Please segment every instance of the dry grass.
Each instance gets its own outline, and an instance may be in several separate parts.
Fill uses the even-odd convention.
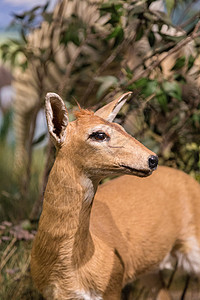
[[[15,237],[11,237],[8,233],[9,240],[1,241],[0,248],[0,255],[1,259],[0,264],[0,300],[39,300],[43,299],[34,288],[33,283],[31,279],[29,266],[30,262],[30,255],[32,243],[32,240],[19,240]],[[185,284],[188,276],[177,270],[174,277],[171,285],[168,291],[162,288],[162,282],[159,276],[155,274],[143,277],[143,278],[128,286],[125,290],[126,297],[124,296],[123,300],[168,300],[172,299],[177,300],[183,300],[181,297],[184,289]],[[185,296],[184,300],[200,300],[200,287],[199,282],[195,279],[190,279],[189,286]],[[166,287],[168,283],[172,273],[171,271],[163,271],[163,279]],[[155,296],[159,293],[158,299]]]
[[[30,299],[37,300],[42,299],[33,286],[32,280],[31,280],[29,267],[30,265],[30,256],[32,241],[20,241],[14,238],[10,241],[6,241],[1,243],[0,248],[0,254],[1,258],[0,267],[0,287],[1,285],[0,292],[0,299],[5,300],[9,299],[10,300],[26,300]]]
[[[37,293],[33,287],[33,284],[31,280],[29,267],[30,265],[30,258],[32,243],[33,237],[34,239],[35,230],[32,229],[29,221],[25,221],[17,225],[13,225],[11,222],[5,221],[0,224],[0,288],[0,299],[3,300],[10,299],[16,300],[27,299],[40,299]]]

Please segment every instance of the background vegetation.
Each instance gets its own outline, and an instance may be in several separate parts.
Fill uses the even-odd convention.
[[[93,28],[88,29],[75,15],[66,21],[66,27],[60,31],[60,43],[66,47],[71,42],[79,49],[85,46],[93,47],[100,57],[98,61],[91,55],[82,56],[78,54],[68,69],[68,73],[63,78],[58,89],[64,96],[72,119],[76,104],[74,97],[84,106],[96,108],[101,106],[110,100],[115,94],[129,90],[133,91],[132,100],[124,106],[116,121],[124,126],[126,130],[159,155],[160,163],[180,169],[188,173],[200,182],[200,60],[199,54],[200,40],[200,29],[198,1],[181,1],[169,0],[164,2],[164,11],[159,12],[150,8],[155,1],[149,0],[133,1],[109,0],[99,5],[100,14],[107,16],[107,20],[104,31],[100,33]],[[2,272],[0,276],[0,299],[35,299],[39,297],[30,287],[30,280],[27,274],[30,258],[31,241],[35,233],[36,225],[30,218],[30,214],[35,201],[41,198],[41,193],[46,179],[44,175],[45,163],[48,145],[37,147],[45,140],[45,135],[41,135],[37,140],[31,141],[33,155],[32,164],[28,166],[30,182],[26,182],[28,192],[24,195],[18,180],[13,171],[13,163],[15,148],[15,143],[9,142],[8,133],[13,130],[12,123],[6,114],[1,127],[0,136],[1,140],[0,149],[0,244],[1,263],[0,268]],[[52,53],[39,48],[39,55],[29,47],[28,36],[35,27],[39,27],[42,21],[52,23],[52,13],[47,11],[48,3],[44,7],[38,6],[31,10],[20,15],[16,15],[14,21],[17,25],[21,34],[21,40],[10,40],[1,45],[1,52],[2,60],[10,64],[14,71],[18,68],[26,70],[30,61],[37,60],[43,65],[53,58]],[[77,82],[82,76],[93,78],[85,88],[81,98],[78,93]],[[134,294],[134,299],[147,299],[150,290],[143,288],[137,282],[139,294]],[[188,297],[192,299],[200,299],[198,287],[194,282]],[[64,87],[67,80],[77,75],[77,80],[73,81],[70,90],[66,91]],[[183,292],[185,276],[178,285],[179,289]],[[102,48],[95,45],[97,39]],[[177,284],[174,289],[177,293]]]

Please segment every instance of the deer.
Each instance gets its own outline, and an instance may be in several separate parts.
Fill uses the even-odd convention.
[[[49,176],[44,196],[43,207],[39,222],[38,230],[33,244],[31,256],[31,273],[35,286],[47,300],[67,300],[71,299],[114,300],[120,299],[122,288],[127,284],[154,268],[160,268],[177,257],[178,265],[187,271],[198,275],[200,271],[200,186],[193,178],[179,170],[163,166],[158,166],[158,156],[148,149],[124,130],[122,126],[113,121],[120,109],[131,96],[131,92],[127,92],[94,112],[80,108],[75,114],[76,120],[69,122],[67,110],[61,97],[53,92],[46,95],[45,106],[47,124],[50,137],[57,149],[57,153],[55,161]],[[99,182],[104,178],[114,176],[115,178],[98,186]]]

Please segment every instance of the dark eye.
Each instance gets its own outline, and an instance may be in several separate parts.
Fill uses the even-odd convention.
[[[102,141],[109,140],[110,138],[105,132],[101,131],[96,131],[98,132],[94,132],[88,136],[90,137],[88,138],[98,141]]]

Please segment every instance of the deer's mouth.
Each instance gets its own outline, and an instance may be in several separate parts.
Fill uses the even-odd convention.
[[[123,165],[120,165],[120,167],[122,167],[128,171],[130,171],[129,174],[134,174],[141,177],[145,177],[151,175],[152,173],[152,171],[151,170],[143,169],[136,169],[126,165],[121,164]]]

